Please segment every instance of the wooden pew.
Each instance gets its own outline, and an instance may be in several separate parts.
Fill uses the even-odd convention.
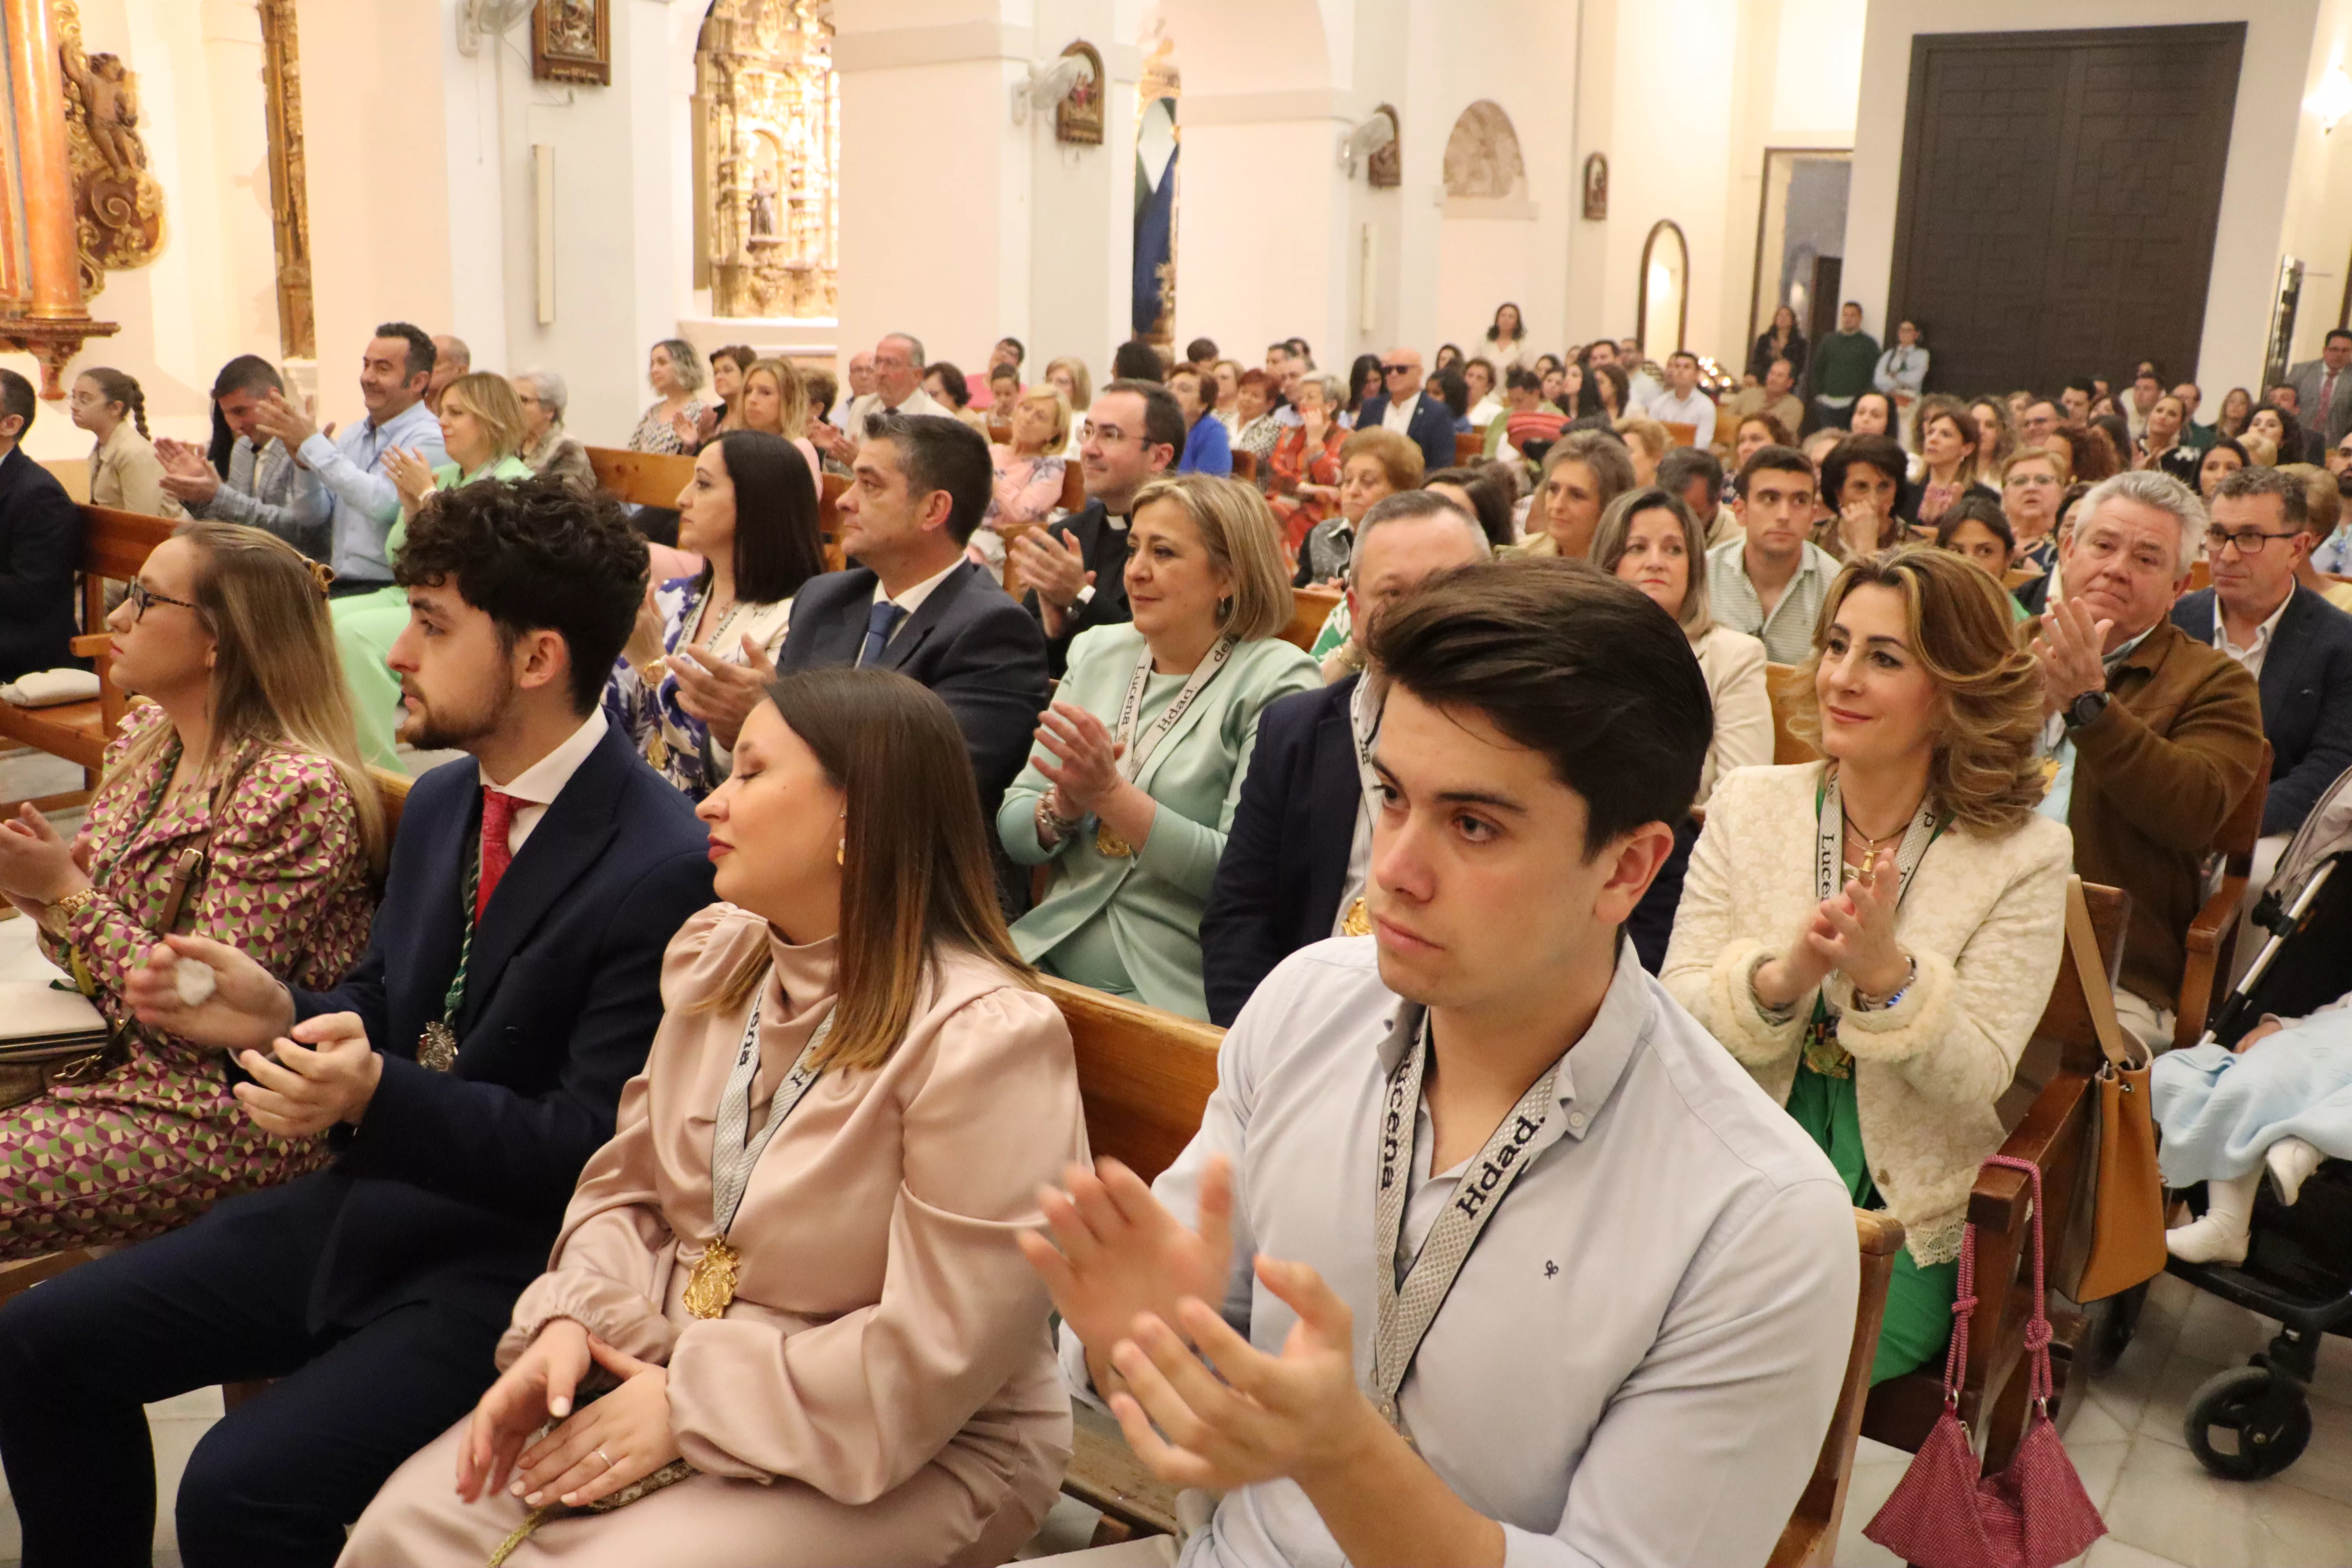
[[[824,542],[824,553],[827,571],[843,571],[846,563],[840,542],[837,503],[851,483],[847,476],[830,472],[820,475],[819,526]]]
[[[178,524],[176,521],[109,509],[81,505],[82,549],[79,563],[82,623],[87,632],[71,642],[74,654],[96,660],[101,690],[95,700],[26,710],[0,702],[0,738],[75,762],[84,769],[86,785],[94,789],[103,753],[127,706],[126,698],[110,681],[110,634],[105,630],[107,583],[134,578],[152,549],[169,538]],[[58,797],[59,806],[79,803]]]
[[[1082,465],[1078,460],[1071,459],[1065,462],[1063,490],[1058,503],[1064,511],[1074,512],[1084,509],[1087,503]]]
[[[1789,714],[1811,697],[1796,684],[1798,670],[1796,666],[1767,663],[1766,675],[1774,726],[1774,749],[1772,763],[1778,766],[1813,761],[1821,754],[1810,744],[1794,734],[1789,727]]]
[[[1241,449],[1234,449],[1232,454],[1232,477],[1255,484],[1257,476],[1258,459],[1255,453]]]
[[[1670,446],[1675,447],[1692,447],[1696,445],[1697,425],[1694,422],[1671,421],[1662,423],[1668,435]]]
[[[2033,1162],[2042,1172],[2045,1237],[2053,1288],[2065,1279],[2063,1262],[2084,1238],[2078,1232],[2095,1210],[2092,1120],[2096,1113],[2095,1074],[2104,1061],[2084,992],[2086,983],[2113,984],[2121,959],[2130,899],[2118,889],[2085,883],[2084,893],[2106,973],[2093,980],[2081,973],[2070,951],[2064,957],[2033,1039],[2056,1050],[2057,1068],[2000,1149],[2002,1154]],[[1976,1226],[1978,1298],[1958,1413],[1975,1434],[1988,1473],[2006,1466],[2022,1437],[2030,1411],[2023,1332],[2031,1310],[2032,1268],[2029,1183],[2018,1172],[1999,1168],[1979,1171],[1969,1204],[1968,1217]],[[1944,1409],[1941,1357],[1927,1366],[1881,1384],[1870,1391],[1860,1430],[1864,1436],[1915,1453]],[[2086,1328],[2081,1314],[2053,1310],[2053,1417],[2067,1393]]]
[[[1454,466],[1463,467],[1472,463],[1484,455],[1484,437],[1476,432],[1456,432],[1454,448]]]
[[[2186,962],[2181,987],[2176,1005],[2175,1047],[2195,1046],[2202,1035],[2218,993],[2227,993],[2254,847],[2260,836],[2273,761],[2273,749],[2266,740],[2263,744],[2254,778],[2217,835],[2211,851],[2221,857],[2222,875],[2218,889],[2194,917],[2185,935]]]
[[[1853,1464],[1895,1256],[1905,1242],[1905,1228],[1888,1215],[1854,1211],[1861,1267],[1856,1318],[1840,1394],[1813,1471],[1768,1562],[1768,1568],[1831,1568],[1853,1475]]]
[[[675,509],[679,495],[692,479],[695,458],[688,454],[636,452],[629,450],[590,447],[585,449],[599,487],[625,502],[667,510]]]
[[[1303,650],[1310,651],[1326,620],[1344,596],[1341,590],[1315,586],[1294,589],[1294,613],[1290,623],[1279,635]]]

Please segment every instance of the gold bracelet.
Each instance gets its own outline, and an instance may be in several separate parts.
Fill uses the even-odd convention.
[[[47,904],[38,924],[54,935],[62,936],[66,921],[96,900],[99,895],[95,887],[87,885]]]

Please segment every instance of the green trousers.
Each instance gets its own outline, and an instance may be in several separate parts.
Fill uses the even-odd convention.
[[[410,620],[405,589],[388,587],[370,593],[354,595],[332,601],[331,611],[338,649],[352,696],[360,747],[367,763],[398,772],[403,770],[397,754],[395,731],[403,711],[400,683],[386,663],[392,645]]]
[[[1871,1374],[1872,1384],[1914,1371],[1943,1352],[1948,1344],[1958,1281],[1958,1261],[1921,1267],[1906,1247],[1895,1253],[1885,1315]],[[1828,1154],[1857,1207],[1872,1211],[1885,1206],[1869,1173],[1859,1124],[1854,1078],[1832,1078],[1818,1073],[1801,1057],[1787,1104],[1789,1112]]]

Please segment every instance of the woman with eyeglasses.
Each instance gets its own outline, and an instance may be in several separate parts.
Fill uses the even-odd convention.
[[[328,617],[324,574],[286,542],[252,527],[198,521],[155,547],[109,619],[116,684],[146,700],[127,715],[80,833],[69,845],[29,803],[0,827],[0,894],[36,924],[42,951],[97,1007],[113,1031],[103,1056],[56,1072],[8,1068],[0,1079],[0,1259],[142,1240],[193,1220],[222,1198],[311,1172],[330,1157],[325,1139],[287,1143],[264,1132],[245,1115],[219,1057],[138,1023],[123,996],[124,979],[167,933],[231,942],[295,986],[331,987],[364,950],[386,843],[381,802],[360,755]]]
[[[2018,603],[2031,614],[2039,615],[2046,604],[2057,562],[2056,528],[2066,474],[2060,458],[2045,448],[2027,446],[2013,453],[2001,469],[2001,510],[2011,531],[2014,547],[2010,563],[2012,568],[2032,567],[2036,574],[2014,591]]]

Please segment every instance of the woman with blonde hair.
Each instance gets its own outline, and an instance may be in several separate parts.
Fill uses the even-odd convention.
[[[394,447],[383,453],[383,469],[401,497],[401,514],[386,535],[386,560],[395,560],[406,542],[408,523],[435,493],[478,482],[510,483],[533,477],[521,455],[530,433],[521,402],[509,379],[488,372],[476,372],[458,377],[444,389],[438,415],[446,449],[452,461],[431,467],[415,451]],[[331,608],[335,632],[351,689],[362,751],[372,763],[398,770],[396,733],[402,701],[399,679],[386,663],[392,646],[410,619],[405,589],[391,586],[338,598]]]
[[[1045,522],[1060,507],[1069,462],[1061,455],[1068,442],[1073,412],[1057,387],[1045,382],[1023,391],[1008,408],[1011,441],[990,445],[994,481],[989,508],[968,547],[968,553],[1003,580],[1006,544],[1002,530],[1009,527],[1016,532]]]
[[[1299,377],[1291,395],[1300,422],[1282,428],[1266,458],[1266,497],[1281,533],[1285,551],[1305,563],[1307,536],[1331,516],[1340,499],[1341,447],[1350,435],[1342,420],[1346,391],[1344,383],[1335,375],[1307,375]]]
[[[795,366],[781,357],[757,359],[744,370],[739,399],[741,417],[737,428],[776,435],[792,443],[802,455],[816,494],[822,499],[822,470],[818,454],[807,433],[811,419],[811,405],[804,379]]]
[[[691,344],[679,338],[657,342],[648,353],[647,382],[658,396],[646,410],[627,443],[630,450],[673,454],[688,450],[685,432],[699,430],[707,405],[697,395],[706,383],[702,361]]]
[[[624,1090],[611,1138],[583,1171],[546,1271],[522,1290],[495,1355],[501,1374],[470,1413],[398,1469],[356,1522],[341,1562],[430,1568],[697,1564],[698,1568],[827,1568],[834,1563],[1002,1563],[1034,1532],[1054,1500],[1071,1443],[1069,1403],[1055,1367],[1046,1294],[1015,1240],[1039,1221],[1036,1190],[1087,1152],[1068,1027],[1010,943],[997,904],[968,751],[943,700],[894,671],[839,668],[787,675],[745,721],[735,774],[703,802],[719,902],[690,917],[669,945],[661,979],[666,1012],[641,1073]]]
[[[1655,482],[1658,466],[1672,445],[1672,437],[1664,424],[1643,414],[1635,413],[1622,416],[1614,421],[1614,429],[1624,444],[1632,462],[1635,485],[1647,486]]]
[[[328,1160],[326,1140],[281,1142],[247,1117],[216,1055],[138,1023],[124,995],[125,978],[167,933],[232,942],[296,986],[332,986],[367,946],[373,879],[385,859],[382,803],[361,759],[327,616],[325,574],[277,537],[238,524],[185,523],[150,554],[108,621],[114,647],[113,679],[140,698],[108,752],[105,774],[77,843],[69,846],[30,804],[0,827],[0,893],[37,925],[40,944],[113,1026],[104,1057],[42,1081],[12,1068],[0,1081],[0,1259],[142,1239],[189,1222],[225,1196],[302,1175]]]
[[[1861,1208],[1887,1210],[1906,1226],[1872,1373],[1874,1384],[1921,1365],[1942,1350],[1948,1333],[1961,1233],[1977,1170],[2004,1137],[1997,1108],[2042,1009],[2061,956],[2072,837],[2034,809],[2042,796],[2041,679],[1990,575],[1948,552],[1911,545],[1849,563],[1832,585],[1796,686],[1807,694],[1789,723],[1824,760],[1737,772],[1717,782],[1685,881],[1663,982],[1820,1143]]]
[[[1265,707],[1280,697],[1321,686],[1315,661],[1279,636],[1293,614],[1270,512],[1252,486],[1231,479],[1190,475],[1152,480],[1135,497],[1125,584],[1134,621],[1087,629],[1071,644],[1067,671],[1036,733],[1043,748],[1006,793],[995,826],[1016,863],[1057,867],[1051,890],[1013,930],[1022,955],[1051,974],[1202,1020],[1207,1017],[1199,930]]]
[[[1061,356],[1048,362],[1045,381],[1062,393],[1072,411],[1073,424],[1067,443],[1061,455],[1067,460],[1077,459],[1080,433],[1086,416],[1091,405],[1093,386],[1090,374],[1084,361],[1075,356]]]
[[[1297,548],[1293,586],[1342,585],[1352,553],[1356,528],[1370,507],[1391,495],[1419,488],[1424,476],[1424,460],[1419,446],[1402,433],[1377,426],[1348,434],[1337,446],[1336,511],[1309,531]]]

